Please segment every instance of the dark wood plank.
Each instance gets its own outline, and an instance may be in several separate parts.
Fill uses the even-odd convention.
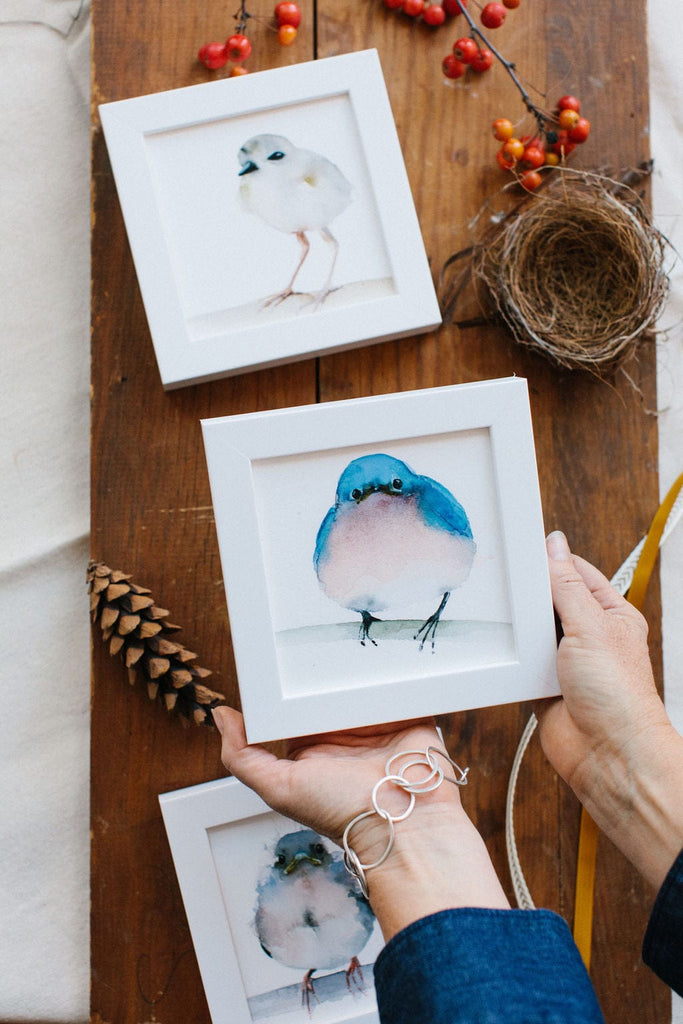
[[[182,625],[184,642],[214,674],[209,683],[235,705],[239,703],[199,421],[201,417],[316,401],[316,369],[314,361],[168,393],[162,391],[106,151],[94,111],[93,196],[92,553],[151,588],[157,602],[172,611],[172,620]],[[128,1022],[153,1019],[157,1005],[168,1020],[208,1021],[208,1012],[158,805],[157,794],[223,775],[214,730],[183,725],[140,692],[130,691],[120,663],[109,657],[96,636],[93,657],[92,774],[92,1020]],[[200,44],[227,37],[233,29],[229,13],[195,4],[96,4],[93,10],[93,96],[97,103],[211,80],[211,75],[194,59]],[[312,16],[309,8],[296,50],[282,50],[270,32],[263,32],[262,67],[312,57]]]
[[[518,374],[529,378],[546,526],[564,528],[576,548],[611,574],[646,528],[657,501],[654,352],[644,348],[637,365],[607,384],[582,373],[563,372],[514,344],[499,329],[445,327],[431,334],[163,394],[159,380],[104,143],[93,111],[93,396],[92,554],[132,574],[183,627],[182,639],[215,674],[211,684],[237,704],[238,694],[199,426],[201,417]],[[182,727],[175,718],[127,686],[122,668],[96,640],[93,653],[92,870],[93,1021],[208,1021],[208,1014],[157,804],[157,793],[221,776],[217,739],[209,730]],[[439,66],[459,29],[432,32],[384,9],[379,0],[317,1],[314,20],[313,0],[306,0],[301,32],[294,47],[284,51],[262,25],[254,28],[252,70],[376,45],[379,50],[434,278],[447,257],[468,242],[468,219],[501,184],[488,125],[496,115],[520,116],[520,100],[500,67],[475,83],[444,83]],[[551,102],[563,92],[578,92],[594,127],[590,142],[571,158],[574,166],[634,166],[647,157],[647,68],[632,56],[645,33],[645,0],[630,6],[626,22],[612,0],[596,12],[577,2],[547,0],[513,11],[495,41]],[[189,2],[140,4],[93,0],[93,95],[95,103],[211,80],[193,58],[202,42],[226,37],[233,28],[223,9]],[[593,976],[608,1020],[630,1020],[658,1024],[669,1019],[668,992],[639,963],[640,938],[651,895],[605,841],[599,851]],[[522,770],[517,815],[519,849],[534,899],[571,919],[578,824],[577,802],[552,773],[534,740]],[[467,806],[486,838],[507,885],[503,828],[507,773],[530,708],[509,706],[444,719],[450,747],[473,766]],[[659,670],[659,608],[656,584],[648,601],[653,650]]]

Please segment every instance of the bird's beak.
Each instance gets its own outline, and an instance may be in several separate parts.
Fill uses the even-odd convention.
[[[238,176],[242,176],[255,171],[258,170],[258,165],[250,160],[243,165],[242,169],[238,172]]]
[[[389,485],[381,484],[372,484],[364,487],[359,502],[364,500],[373,494],[380,493],[392,494],[393,493]]]
[[[321,866],[322,862],[320,859],[314,857],[306,851],[301,851],[296,853],[286,866],[285,869],[285,874],[289,875],[296,869],[301,862],[305,860],[316,866]]]

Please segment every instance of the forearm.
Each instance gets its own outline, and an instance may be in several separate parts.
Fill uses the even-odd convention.
[[[654,888],[659,888],[671,866],[683,847],[683,739],[667,721],[637,738],[628,749],[598,749],[571,781],[578,797],[599,827]]]
[[[414,810],[406,820],[396,823],[394,845],[385,863],[366,872],[370,901],[386,941],[416,920],[445,909],[464,907],[509,908],[509,903],[496,874],[483,841],[464,810],[457,795],[444,793],[439,799],[433,794],[418,794]],[[388,833],[386,824],[377,818],[371,830],[366,830],[359,838],[358,854],[362,863],[370,863],[382,853]]]

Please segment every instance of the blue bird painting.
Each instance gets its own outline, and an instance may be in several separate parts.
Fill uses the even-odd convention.
[[[314,831],[305,829],[282,835],[275,848],[273,862],[257,885],[258,899],[255,914],[256,931],[262,948],[267,955],[286,966],[305,969],[302,985],[302,1000],[310,1009],[310,997],[315,994],[313,975],[316,970],[346,969],[346,983],[350,990],[352,982],[361,988],[363,977],[358,955],[368,942],[375,923],[373,912],[340,858],[333,855]]]
[[[318,531],[314,555],[314,567],[323,593],[343,607],[361,615],[360,644],[376,643],[369,631],[385,609],[409,605],[437,606],[415,633],[421,650],[428,641],[433,652],[438,624],[452,591],[467,581],[476,552],[471,526],[464,508],[447,488],[433,478],[415,473],[404,461],[386,454],[365,455],[350,462],[339,478],[334,504],[326,514]]]

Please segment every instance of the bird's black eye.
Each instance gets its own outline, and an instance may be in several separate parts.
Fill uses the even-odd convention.
[[[403,485],[402,479],[398,478],[394,478],[392,482],[392,486],[394,490],[401,490]]]
[[[285,155],[282,151],[276,150],[267,157],[268,161],[275,161],[283,159]]]
[[[322,843],[316,843],[312,845],[312,851],[318,858],[324,855],[326,851]]]
[[[362,491],[358,488],[354,488],[351,493],[351,497],[356,501],[360,500],[362,496]]]
[[[278,867],[286,865],[286,859],[285,855],[281,853],[277,855],[275,863]]]

